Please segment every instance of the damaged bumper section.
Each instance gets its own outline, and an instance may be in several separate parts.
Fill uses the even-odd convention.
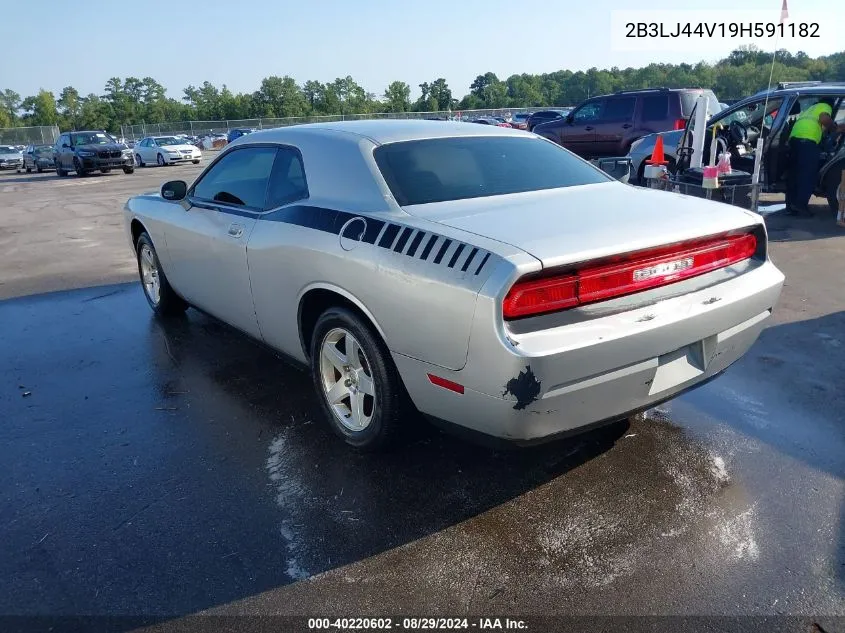
[[[400,355],[393,355],[413,400],[423,414],[484,434],[520,443],[531,443],[578,431],[602,422],[618,420],[672,398],[717,376],[745,354],[761,333],[779,297],[784,278],[774,265],[767,261],[755,269],[715,285],[633,309],[566,322],[554,327],[523,331],[478,316],[486,309],[495,312],[495,299],[480,296],[466,365],[461,371],[451,371]],[[442,389],[427,377],[432,374],[461,386],[463,390]]]

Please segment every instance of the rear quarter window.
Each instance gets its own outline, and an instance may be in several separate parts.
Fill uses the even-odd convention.
[[[376,162],[398,204],[404,206],[534,191],[611,181],[610,177],[559,146],[540,138],[510,137],[456,137],[399,142],[380,146],[373,151]]]
[[[662,94],[663,95],[644,96],[642,99],[642,115],[641,117],[643,121],[662,121],[669,118],[669,100],[668,95]]]

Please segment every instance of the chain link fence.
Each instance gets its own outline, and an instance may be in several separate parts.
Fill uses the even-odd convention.
[[[51,144],[55,143],[60,134],[58,126],[33,126],[29,127],[0,128],[0,144],[7,145]]]
[[[207,121],[189,121],[162,123],[126,125],[121,127],[121,136],[128,140],[135,140],[150,136],[183,134],[197,136],[215,133],[224,133],[237,128],[245,128],[266,129],[306,123],[329,122],[348,120],[391,119],[414,119],[471,120],[481,117],[504,117],[508,115],[536,110],[525,108],[503,108],[480,110],[420,112],[376,113],[297,117]]]

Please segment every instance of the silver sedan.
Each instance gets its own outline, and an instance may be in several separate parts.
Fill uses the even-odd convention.
[[[125,206],[126,233],[137,258],[145,295],[155,314],[165,317],[196,306],[308,367],[328,425],[350,445],[371,450],[384,445],[420,412],[431,419],[514,442],[530,443],[627,417],[717,376],[746,352],[764,327],[779,298],[784,277],[769,259],[765,226],[759,216],[716,202],[622,185],[558,145],[526,132],[493,126],[431,121],[361,121],[306,125],[256,132],[231,143],[193,183],[170,181],[157,194],[132,197]]]

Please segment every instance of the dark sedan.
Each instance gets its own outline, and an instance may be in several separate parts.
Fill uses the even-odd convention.
[[[53,145],[28,145],[23,152],[23,163],[21,169],[25,169],[26,173],[31,173],[33,169],[40,173],[46,170],[53,170],[55,166],[53,155]]]
[[[540,110],[530,115],[526,121],[526,128],[528,131],[532,131],[536,125],[565,117],[571,109],[555,109],[553,110]]]

